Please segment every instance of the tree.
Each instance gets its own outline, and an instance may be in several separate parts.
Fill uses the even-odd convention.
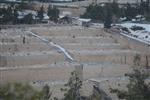
[[[114,15],[118,17],[120,16],[120,9],[118,3],[114,1],[111,5],[113,15]]]
[[[57,21],[59,17],[59,10],[55,7],[54,6],[53,11],[52,17],[51,17],[54,22],[58,22]]]
[[[86,18],[90,18],[94,20],[104,20],[105,16],[104,18],[105,14],[105,12],[104,7],[103,7],[99,5],[92,5],[92,4],[88,6],[85,13],[82,15],[81,16],[81,17]]]
[[[104,28],[109,28],[107,29],[111,28],[112,20],[112,13],[111,6],[108,4],[106,7],[106,15],[104,23]]]
[[[51,5],[49,5],[47,13],[47,14],[50,18],[52,15],[52,11],[53,9]]]
[[[11,6],[9,6],[4,13],[3,21],[6,23],[6,22],[10,22],[13,18],[13,11]]]
[[[111,28],[112,19],[111,16],[107,15],[107,16],[104,23],[104,28],[109,28],[107,29]]]
[[[26,15],[23,19],[23,22],[26,24],[32,24],[33,22],[33,15],[31,14]]]
[[[37,15],[41,21],[42,19],[43,21],[44,15],[44,7],[42,6],[38,12],[38,15]]]
[[[17,10],[22,10],[27,8],[27,2],[26,1],[28,0],[21,0],[21,3],[18,5],[16,5]]]
[[[112,93],[116,93],[119,99],[132,100],[150,100],[150,83],[147,83],[146,81],[149,77],[149,73],[147,73],[147,71],[140,69],[134,69],[132,73],[126,74],[127,77],[129,77],[129,83],[127,85],[127,91],[123,90],[115,89],[111,89],[111,91]]]
[[[17,9],[15,7],[13,15],[13,24],[17,24],[18,16]]]
[[[140,64],[141,56],[138,54],[137,53],[134,57],[134,60],[133,61],[135,66],[139,66]]]
[[[7,10],[3,7],[4,8],[0,8],[0,18],[1,16],[0,20],[0,24],[3,24],[4,20],[4,14],[6,11]]]
[[[146,13],[148,14],[145,14],[146,20],[150,22],[150,13]]]
[[[130,73],[125,74],[126,78],[127,76],[129,80],[129,83],[126,85],[127,89],[128,90],[124,90],[114,89],[110,88],[110,89],[112,93],[116,93],[119,99],[132,100],[150,100],[150,82],[149,82],[146,80],[150,77],[150,73],[146,70],[142,68],[138,68],[134,67],[132,72]],[[140,64],[136,62],[140,61],[140,55],[136,54],[136,57],[135,55],[134,60],[135,66],[139,65]]]
[[[52,92],[50,91],[50,87],[47,85],[46,84],[43,88],[42,92],[43,94],[43,99],[41,100],[49,100],[51,98]]]
[[[127,3],[126,6],[126,16],[128,20],[130,20],[134,18],[135,18],[136,15],[138,15],[138,12],[136,7],[132,7],[131,4]]]
[[[71,73],[71,77],[69,79],[68,83],[64,85],[66,86],[64,87],[68,87],[63,89],[62,87],[61,91],[65,91],[66,93],[64,95],[64,99],[62,100],[81,100],[81,96],[79,91],[80,91],[82,84],[82,82],[77,75],[77,73],[75,71]]]
[[[57,22],[57,21],[59,17],[59,13],[60,13],[59,9],[55,8],[57,7],[51,7],[53,6],[49,5],[47,15],[49,16],[50,20],[55,21],[53,22]]]

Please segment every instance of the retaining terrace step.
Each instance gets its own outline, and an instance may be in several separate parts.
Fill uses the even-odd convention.
[[[0,52],[18,52],[22,51],[21,52],[25,51],[27,52],[38,51],[36,50],[41,51],[50,51],[55,49],[51,46],[49,46],[43,43],[37,43],[27,44],[11,43],[6,43],[4,44],[0,44]],[[99,44],[101,43],[90,44],[74,43],[64,43],[60,45],[69,51],[72,50],[93,50],[91,51],[96,50],[108,50],[106,49],[110,50],[110,49],[114,50],[123,49],[128,49],[124,47],[117,43],[107,43]]]
[[[87,43],[91,44],[94,43],[92,44],[97,43],[113,43],[117,42],[113,39],[108,37],[81,37],[77,38],[63,37],[57,37],[59,38],[53,37],[47,37],[47,39],[53,42],[61,44],[62,43],[82,43],[89,44]],[[18,37],[16,38],[10,38],[0,39],[0,42],[3,43],[19,43],[23,44],[23,38]],[[40,40],[35,37],[26,37],[25,39],[25,43],[29,44],[32,43],[39,43],[42,41]]]
[[[46,64],[40,65],[36,65],[24,67],[12,68],[4,69],[0,68],[1,74],[1,80],[4,82],[17,82],[21,80],[22,81],[32,81],[45,80],[43,81],[49,80],[53,81],[68,80],[70,76],[70,73],[75,70],[75,66],[76,64],[69,63],[65,63],[63,62],[64,64],[57,65],[59,64],[53,65],[44,65]],[[115,64],[106,62],[105,63],[103,62],[104,63],[92,64],[83,64],[83,72],[84,80],[86,80],[90,78],[95,78],[108,77],[112,77],[123,76],[127,71],[128,73],[131,69],[131,67],[126,65]],[[117,72],[116,73],[116,68],[119,71]]]
[[[61,29],[50,29],[52,28],[46,29],[42,28],[38,29],[34,29],[31,31],[40,34],[38,35],[47,36],[90,36],[94,37],[101,36],[106,36],[106,34],[103,34],[103,32],[100,33],[101,30],[102,32],[102,29],[90,29],[80,28],[72,29],[70,30],[65,27]]]
[[[0,59],[0,63],[1,61],[0,66],[3,67],[8,67],[21,66],[25,66],[39,64],[48,64],[61,61],[65,61],[65,59],[63,55],[55,52],[47,54],[43,52],[44,53],[38,52],[31,52],[33,53],[29,52],[31,53],[19,53],[21,54],[17,53],[17,54],[15,53],[14,55],[10,54],[12,55],[8,54],[1,54]]]
[[[1,54],[2,61],[1,66],[23,66],[27,65],[42,64],[52,64],[50,63],[65,61],[65,59],[64,55],[55,51],[43,52],[36,51],[32,52],[18,52],[13,55],[10,53],[5,53]],[[112,50],[98,51],[94,51],[92,52],[87,50],[84,50],[80,51],[69,51],[74,55],[74,59],[81,62],[90,61],[88,62],[107,61],[116,63],[125,64],[133,65],[134,58],[137,52],[128,50]],[[145,55],[141,55],[141,64],[144,64],[143,60],[145,60]]]
[[[96,64],[84,64],[83,71],[84,75],[83,73],[84,76],[82,76],[86,79],[85,80],[92,78],[108,77],[115,77],[124,76],[124,74],[131,71],[132,67],[130,65],[120,64],[111,63],[108,61],[109,62],[105,62]]]
[[[74,67],[69,66],[71,65],[66,65],[63,67],[45,67],[45,64],[42,69],[42,67],[38,67],[36,68],[37,65],[33,65],[33,68],[21,68],[6,70],[0,70],[1,76],[1,82],[6,83],[13,82],[17,83],[15,82],[25,82],[43,80],[49,80],[53,81],[60,80],[68,80],[70,76],[70,74],[73,70],[74,72]],[[41,64],[40,66],[42,66]]]

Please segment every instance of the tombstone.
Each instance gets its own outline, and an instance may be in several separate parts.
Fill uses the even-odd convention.
[[[1,56],[0,54],[0,67],[4,67],[7,66],[7,58],[5,56]]]
[[[150,68],[149,63],[149,56],[146,55],[145,57],[146,59],[146,64],[145,65],[148,70]]]
[[[26,41],[25,40],[25,36],[23,36],[23,43],[24,45]]]

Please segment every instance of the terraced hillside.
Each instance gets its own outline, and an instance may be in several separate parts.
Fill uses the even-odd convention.
[[[112,34],[107,33],[102,29],[90,28],[86,28],[78,26],[56,26],[52,27],[34,27],[25,29],[37,33],[42,37],[54,42],[60,45],[66,49],[73,56],[77,63],[72,63],[66,61],[64,55],[56,51],[53,47],[49,47],[49,46],[45,44],[35,37],[20,29],[2,29],[0,33],[0,83],[15,82],[45,82],[54,82],[59,83],[64,82],[69,79],[70,74],[75,68],[79,64],[78,63],[83,64],[83,79],[86,80],[107,80],[114,82],[119,78],[123,77],[123,75],[131,70],[131,67],[134,63],[134,59],[135,55],[140,54],[141,59],[140,61],[141,65],[145,64],[145,54],[138,51],[133,50],[127,45],[123,45],[119,43],[117,39],[113,38]]]

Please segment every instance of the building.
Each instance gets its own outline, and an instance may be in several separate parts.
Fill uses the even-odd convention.
[[[21,0],[0,0],[0,3],[12,3],[10,4],[15,3],[15,4],[18,3],[18,4],[21,3]]]
[[[72,2],[74,0],[50,0],[50,2],[60,3],[61,2]]]
[[[88,26],[90,25],[91,21],[91,19],[87,19],[76,17],[72,17],[72,23],[76,25],[83,26],[89,27]]]
[[[107,3],[116,2],[120,4],[124,4],[128,3],[133,4],[139,3],[143,1],[150,1],[148,0],[93,0],[93,2],[98,3]]]

